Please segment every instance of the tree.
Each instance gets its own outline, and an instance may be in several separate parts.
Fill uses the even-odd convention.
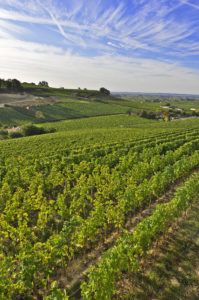
[[[148,116],[147,111],[143,110],[142,110],[139,115],[139,116],[143,118],[147,118]]]
[[[48,82],[44,81],[40,81],[39,84],[41,86],[48,87],[48,85],[49,87]]]
[[[105,95],[110,95],[110,91],[107,89],[103,87],[101,87],[99,91],[101,91],[99,92]]]
[[[5,80],[4,79],[0,79],[0,88],[4,88],[5,86]]]
[[[13,79],[12,82],[12,89],[17,90],[22,90],[23,88],[19,80],[15,79]]]
[[[126,112],[126,113],[129,117],[132,113],[132,109],[130,107]]]
[[[9,90],[13,89],[12,88],[12,81],[13,80],[10,79],[6,80],[6,88]]]
[[[9,90],[12,90],[19,91],[23,90],[23,88],[20,81],[16,79],[7,79],[9,80],[0,79],[0,88],[5,88]]]

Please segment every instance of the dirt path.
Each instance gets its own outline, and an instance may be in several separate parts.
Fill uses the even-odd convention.
[[[108,238],[106,239],[105,243],[101,242],[91,251],[74,259],[73,261],[69,263],[64,275],[58,275],[59,279],[57,278],[63,288],[67,288],[69,291],[69,295],[71,295],[70,299],[80,299],[80,288],[79,288],[81,280],[85,278],[90,268],[94,265],[100,260],[102,255],[104,251],[113,246],[120,235],[118,232],[112,232]],[[132,232],[136,226],[142,219],[147,217],[151,215],[155,208],[157,204],[162,203],[169,202],[178,187],[184,184],[184,183],[191,175],[189,177],[172,187],[168,192],[153,203],[148,207],[133,217],[129,217],[126,223],[125,228]],[[196,171],[193,169],[192,174]]]
[[[19,127],[15,127],[9,128],[7,129],[8,133],[13,132],[19,132],[20,131],[20,127],[18,126]]]
[[[124,274],[117,287],[118,293],[113,299],[160,300],[199,300],[199,201],[195,201],[194,205],[188,209],[187,214],[178,221],[177,226],[175,223],[166,236],[166,237],[160,239],[157,245],[151,250],[146,262],[142,264],[138,274]]]

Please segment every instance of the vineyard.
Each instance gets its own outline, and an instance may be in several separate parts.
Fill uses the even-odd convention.
[[[167,232],[170,225],[190,207],[199,194],[199,129],[193,127],[182,129],[177,127],[169,128],[165,125],[160,129],[147,131],[141,135],[139,130],[111,128],[108,132],[103,126],[91,132],[83,131],[65,132],[63,123],[59,132],[45,135],[45,137],[38,136],[0,142],[0,299],[110,299],[115,295],[118,281],[124,272],[131,273],[138,272],[141,261],[146,258],[154,242]],[[138,215],[143,215],[136,222]],[[163,197],[168,193],[169,197]]]

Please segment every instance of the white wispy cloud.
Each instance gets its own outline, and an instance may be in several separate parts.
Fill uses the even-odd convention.
[[[104,12],[102,9],[103,1],[99,0],[92,5],[84,0],[76,0],[70,1],[64,6],[60,6],[58,1],[48,0],[44,2],[40,0],[30,1],[24,0],[20,1],[16,0],[4,0],[11,7],[21,9],[21,12],[0,8],[0,18],[10,20],[52,25],[56,26],[61,34],[69,44],[71,43],[85,47],[88,39],[101,41],[105,38],[109,40],[109,45],[115,47],[119,42],[127,49],[142,49],[148,51],[152,51],[161,52],[163,48],[171,48],[173,53],[184,54],[184,49],[180,52],[179,41],[183,41],[184,44],[190,45],[189,39],[191,35],[197,32],[199,28],[199,24],[195,24],[195,21],[175,20],[171,13],[183,5],[187,4],[194,7],[199,7],[185,0],[181,0],[178,2],[172,0],[169,2],[164,0],[138,1],[134,0],[135,10],[127,14],[125,3],[122,1],[118,4],[107,6]],[[197,55],[199,48],[195,50]],[[190,53],[194,54],[194,50]]]
[[[4,19],[14,21],[18,21],[26,23],[46,24],[53,24],[52,20],[51,20],[46,17],[47,18],[42,17],[27,15],[26,13],[22,12],[18,12],[14,10],[10,10],[2,8],[0,8],[0,19]]]
[[[0,28],[6,30],[4,31],[15,33],[22,34],[27,32],[28,30],[22,26],[17,25],[4,20],[0,20]]]
[[[186,0],[181,0],[179,1],[183,4],[185,4],[194,8],[199,9],[199,5],[197,5]]]
[[[27,29],[22,26],[17,25],[13,23],[3,20],[0,19],[0,38],[2,38],[13,39],[13,35],[16,36],[18,36],[18,38],[22,37],[23,35],[28,33],[29,32],[28,29]],[[4,47],[3,43],[2,45],[1,43],[1,47]]]
[[[13,37],[8,37],[10,38],[0,38],[1,47],[2,59],[5,59],[8,55],[8,53],[12,54],[13,56],[15,55],[14,52],[16,50],[22,51],[24,53],[23,51],[32,52],[37,54],[38,53],[43,53],[48,55],[49,53],[60,54],[64,54],[63,49],[55,46],[50,46],[46,44],[42,44],[38,43],[23,41],[17,39],[13,39]],[[23,58],[23,55],[20,56]]]
[[[118,45],[117,45],[109,41],[108,43],[107,41],[107,44],[113,47],[120,48],[122,46]]]
[[[109,4],[107,0],[105,9],[104,7],[105,0],[90,1],[86,0],[71,0],[64,3],[57,0],[4,0],[0,5],[0,77],[20,77],[19,79],[28,81],[30,75],[30,81],[38,81],[43,78],[49,81],[52,85],[76,87],[78,86],[96,88],[106,86],[113,90],[175,92],[199,93],[198,83],[199,79],[199,73],[168,60],[155,57],[165,52],[168,57],[172,56],[185,57],[191,55],[199,55],[199,45],[198,41],[199,21],[195,18],[176,18],[176,11],[186,5],[192,10],[198,9],[198,6],[187,0],[132,0],[134,9],[128,11],[124,0]],[[52,30],[57,33],[61,41],[59,46],[49,44],[43,35],[43,41],[39,43],[26,41],[28,24],[40,25],[47,30]],[[81,54],[81,49],[94,49],[92,56],[88,58]],[[149,52],[155,59],[144,59]],[[37,78],[39,73],[42,78]]]
[[[46,45],[40,45],[32,43],[28,44],[24,42],[11,41],[0,39],[0,43],[4,45],[0,50],[0,77],[12,78],[16,77],[23,81],[35,81],[36,83],[42,80],[47,80],[53,86],[62,86],[74,88],[80,87],[95,88],[97,89],[102,86],[106,86],[113,91],[119,91],[123,90],[130,91],[155,92],[194,93],[199,94],[199,89],[198,85],[199,77],[199,72],[193,72],[190,68],[185,68],[171,61],[163,62],[151,59],[131,58],[125,57],[121,55],[110,55],[110,54],[89,58],[67,52],[63,53],[61,48],[50,48]]]

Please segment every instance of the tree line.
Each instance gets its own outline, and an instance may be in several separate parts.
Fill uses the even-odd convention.
[[[15,79],[6,79],[8,80],[2,79],[0,77],[0,92],[2,88],[10,91],[23,91],[24,89],[22,84],[19,80]],[[110,91],[107,89],[103,87],[102,86],[99,90],[99,92],[103,95],[109,96],[110,95]],[[47,81],[40,81],[38,84],[38,86],[45,87],[49,87],[49,85]],[[31,85],[36,85],[35,83],[31,83]],[[26,82],[22,83],[25,84],[29,84]],[[85,90],[87,90],[86,88]]]
[[[5,89],[9,90],[22,91],[23,89],[23,87],[20,81],[16,79],[10,79],[6,80],[4,79],[0,79],[0,89]]]
[[[15,79],[7,79],[9,80],[1,79],[0,77],[0,89],[6,89],[11,91],[15,90],[13,91],[23,91],[23,87],[21,82],[19,80]],[[38,84],[38,85],[44,87],[42,86],[48,87],[48,82],[44,81],[40,81]],[[34,83],[32,83],[32,85],[37,85]]]

